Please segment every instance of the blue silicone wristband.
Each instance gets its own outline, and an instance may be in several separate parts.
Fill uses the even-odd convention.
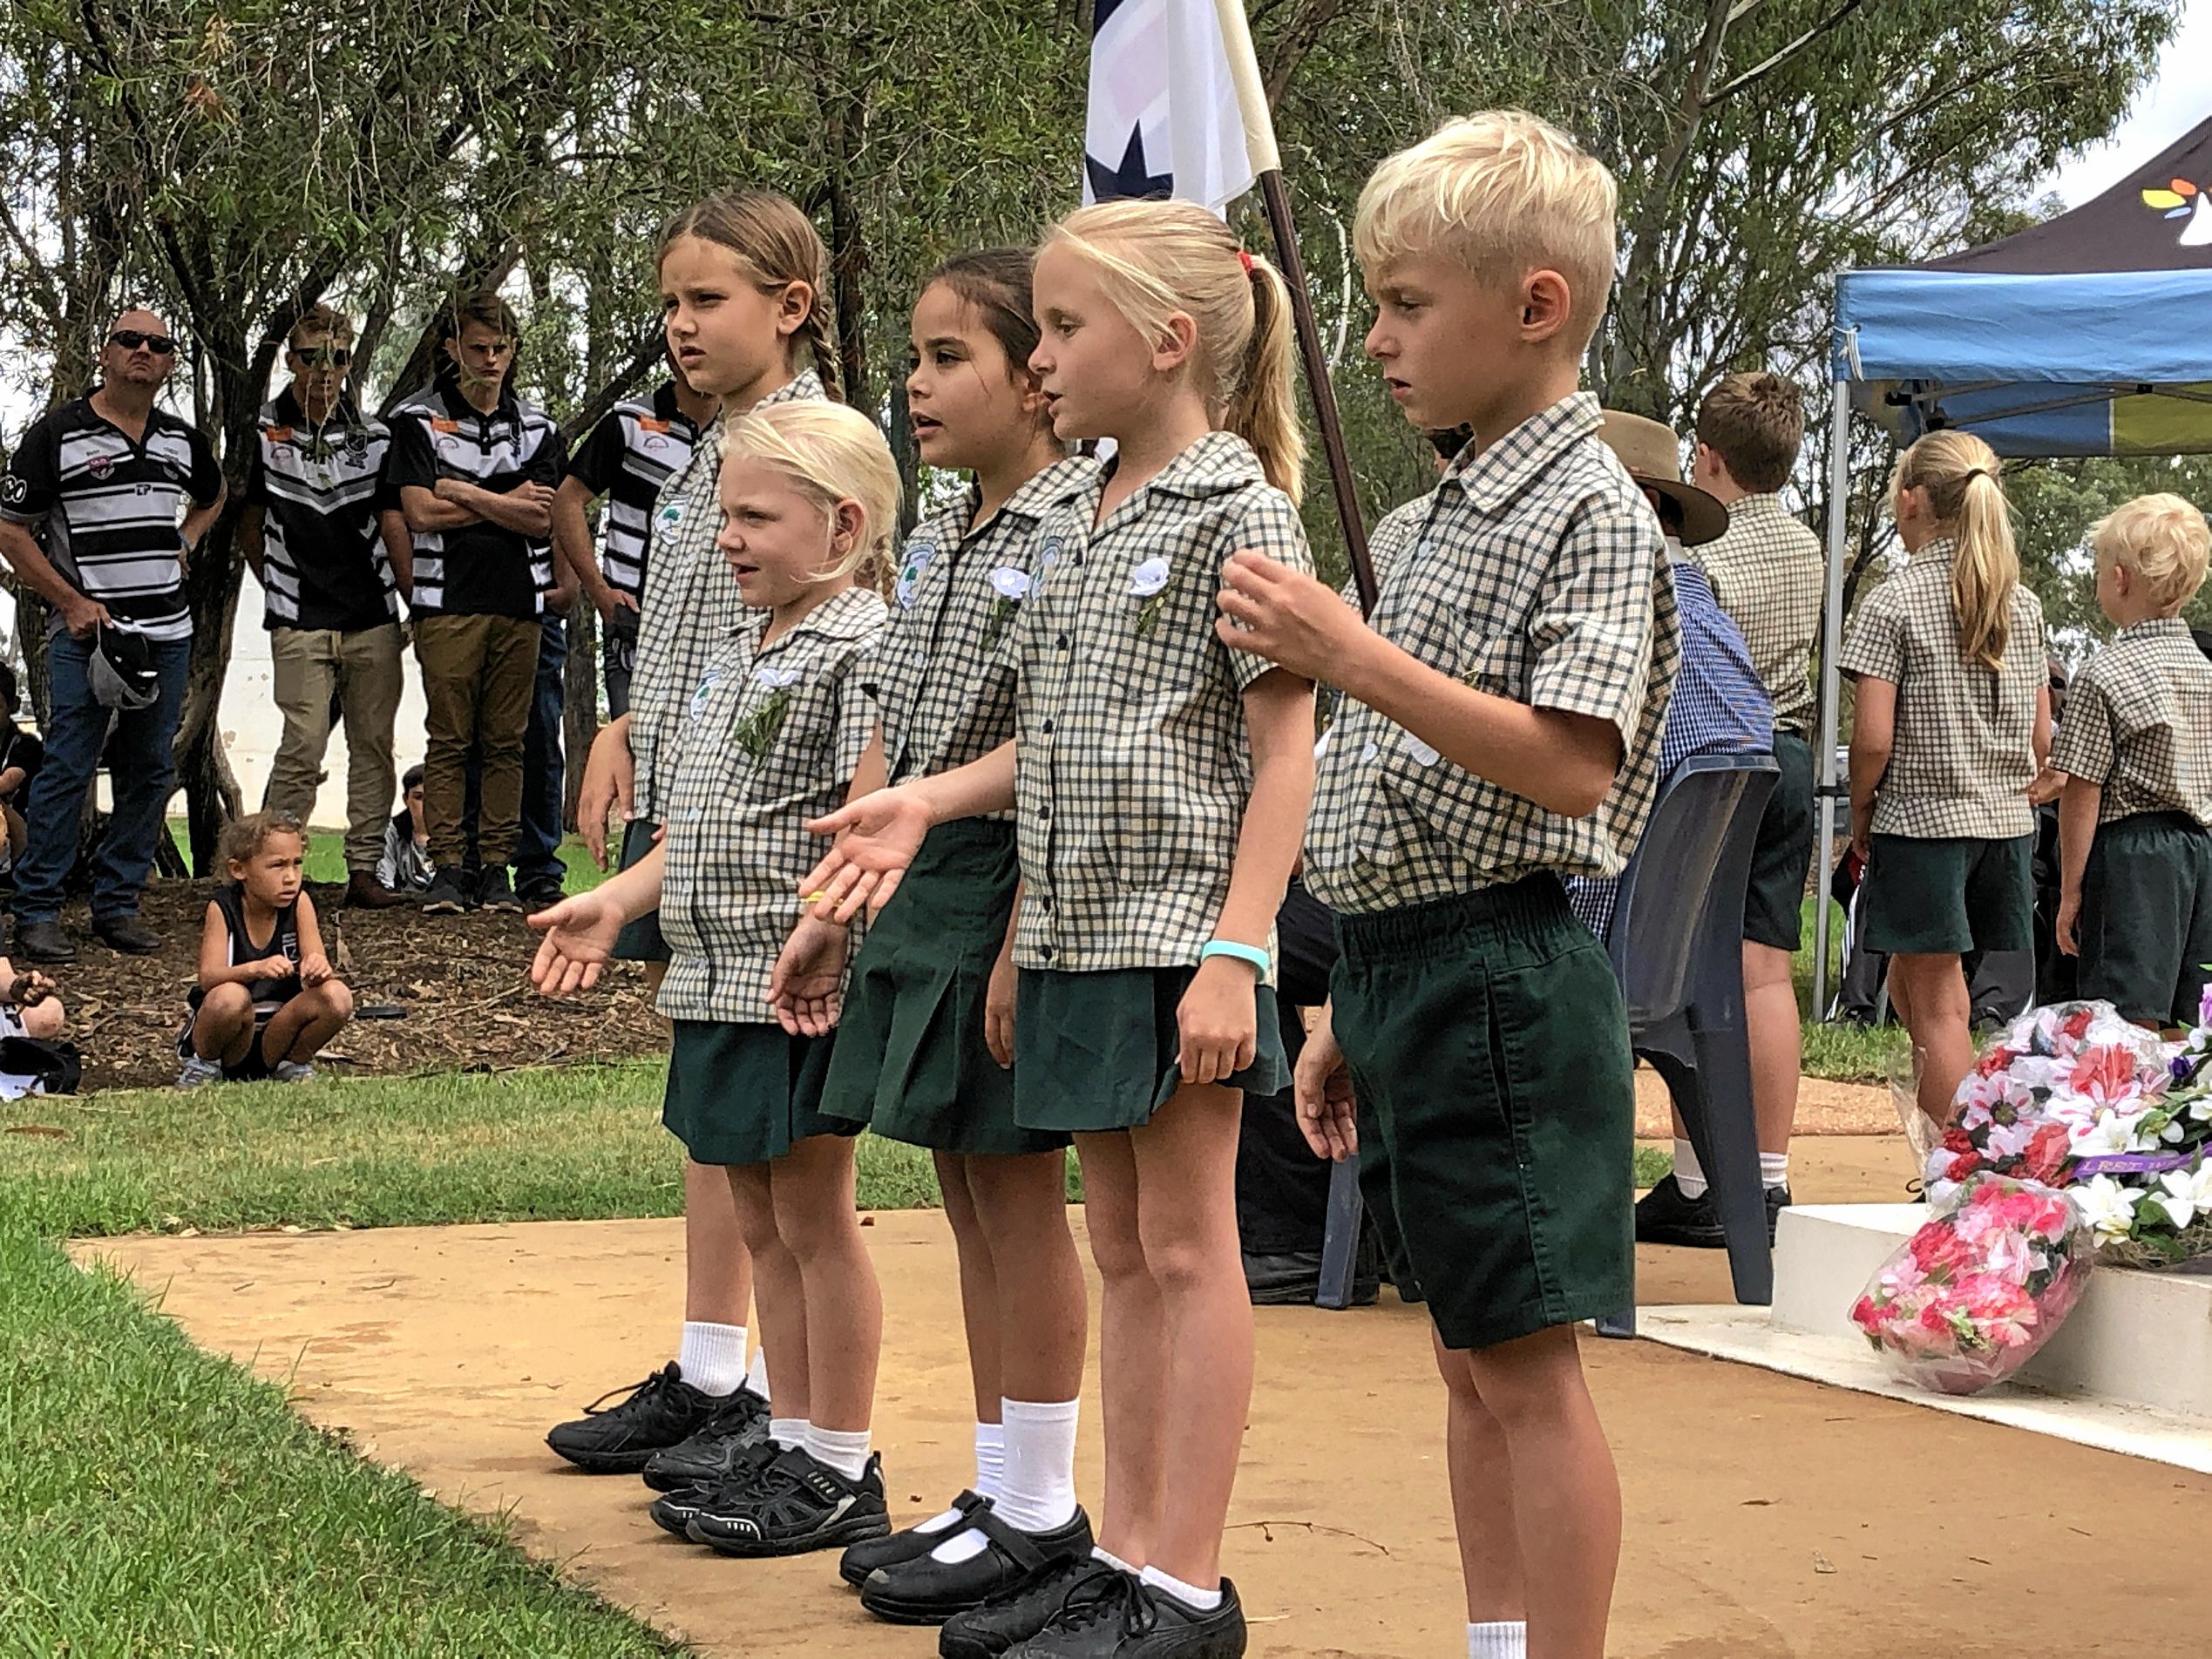
[[[1216,939],[1204,945],[1199,954],[1201,962],[1211,958],[1223,957],[1232,958],[1246,963],[1254,967],[1263,979],[1272,972],[1272,958],[1266,951],[1259,947],[1237,942]]]

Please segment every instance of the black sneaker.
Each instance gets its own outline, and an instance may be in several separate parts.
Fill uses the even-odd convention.
[[[924,1555],[974,1524],[975,1517],[988,1508],[990,1501],[972,1491],[963,1490],[951,1505],[951,1512],[960,1519],[953,1525],[926,1532],[918,1527],[903,1529],[885,1537],[854,1545],[845,1551],[840,1561],[840,1577],[858,1588],[879,1568],[899,1566]]]
[[[689,1523],[702,1513],[728,1513],[746,1498],[752,1486],[777,1454],[777,1449],[764,1438],[736,1454],[729,1468],[717,1480],[664,1494],[649,1505],[648,1515],[658,1527],[677,1536],[689,1539]]]
[[[955,1615],[969,1611],[1020,1583],[1053,1558],[1089,1559],[1094,1540],[1087,1516],[1079,1507],[1068,1523],[1044,1534],[1027,1534],[1008,1525],[988,1504],[969,1517],[969,1525],[983,1535],[987,1547],[980,1554],[956,1563],[939,1562],[927,1553],[898,1564],[877,1568],[861,1588],[861,1607],[879,1619],[901,1624],[940,1625]],[[932,1536],[932,1545],[960,1534],[957,1529]]]
[[[566,897],[565,887],[560,878],[547,875],[533,876],[517,884],[516,892],[519,901],[526,911],[533,913],[563,902]]]
[[[1768,1239],[1771,1249],[1775,1242],[1781,1210],[1791,1206],[1794,1202],[1788,1186],[1783,1185],[1766,1187],[1764,1193],[1766,1203]]]
[[[741,1452],[767,1441],[770,1407],[766,1400],[743,1385],[719,1402],[713,1416],[682,1444],[655,1452],[641,1471],[646,1485],[659,1492],[674,1493],[696,1486],[714,1486],[729,1475]]]
[[[691,1520],[686,1535],[723,1554],[744,1558],[784,1557],[885,1535],[890,1530],[879,1456],[872,1456],[860,1480],[852,1480],[799,1447],[781,1452],[729,1505],[716,1504]]]
[[[503,866],[494,866],[485,870],[480,877],[476,897],[478,907],[491,911],[514,913],[523,912],[525,905],[513,891],[508,870]]]
[[[557,1454],[590,1473],[640,1473],[655,1452],[680,1445],[696,1432],[725,1403],[723,1398],[706,1394],[682,1380],[680,1367],[675,1362],[632,1387],[618,1405],[602,1409],[605,1401],[626,1392],[620,1389],[587,1406],[584,1418],[555,1426],[546,1436],[546,1445]]]
[[[1102,1575],[1127,1577],[1092,1555],[1054,1558],[974,1609],[950,1618],[941,1629],[939,1647],[940,1659],[999,1659],[1018,1644],[1039,1634],[1049,1624],[1072,1594]]]
[[[1211,1611],[1198,1611],[1163,1590],[1117,1572],[1070,1593],[1059,1613],[1043,1632],[1009,1650],[1006,1659],[1242,1659],[1248,1645],[1245,1623],[1234,1585],[1224,1578],[1220,1606]]]
[[[1718,1209],[1710,1189],[1694,1201],[1685,1196],[1672,1173],[1661,1179],[1634,1207],[1634,1237],[1638,1243],[1674,1245],[1697,1249],[1725,1249],[1726,1240]]]
[[[422,910],[424,915],[456,915],[464,913],[475,906],[474,894],[464,884],[458,874],[448,869],[441,868],[436,871],[423,900]]]

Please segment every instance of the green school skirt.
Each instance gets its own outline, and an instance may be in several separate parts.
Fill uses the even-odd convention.
[[[2167,1027],[2189,1027],[2198,1022],[2208,965],[2212,965],[2212,835],[2185,812],[2135,814],[2102,825],[2097,831],[2085,870],[2077,936],[2080,948],[2078,988],[2080,997],[2112,1002],[2125,1018]]]
[[[664,1100],[663,1123],[685,1146],[693,1161],[706,1165],[731,1166],[764,1163],[784,1155],[797,1141],[821,1134],[852,1135],[860,1126],[820,1114],[818,1105],[833,1040],[790,1035],[773,1023],[675,1020]]]
[[[1180,1088],[1178,1007],[1198,970],[1194,966],[1069,972],[1022,969],[1018,977],[1015,1016],[1014,1119],[1026,1129],[1069,1134],[1123,1131],[1143,1126]],[[1282,1045],[1274,988],[1255,985],[1256,1051],[1252,1064],[1226,1080],[1224,1086],[1259,1095],[1276,1094],[1289,1085],[1291,1072]]]
[[[658,909],[624,924],[611,951],[614,959],[667,965],[671,955],[660,925]],[[627,871],[651,852],[657,823],[644,819],[633,819],[624,826],[618,870]]]
[[[2033,835],[2002,839],[1964,837],[1930,838],[1872,835],[1863,890],[1867,911],[1866,948],[1886,954],[1973,955],[2030,949],[2033,941]]]
[[[1558,880],[1545,875],[1433,903],[1337,918],[1342,952],[1332,979],[1333,1033],[1347,1059],[1358,1104],[1360,1186],[1389,1257],[1394,1283],[1419,1285],[1447,1348],[1476,1350],[1633,1305],[1632,1216],[1633,1070],[1623,1003],[1605,952],[1571,915]]]
[[[989,981],[1011,918],[1018,874],[1013,824],[986,820],[958,820],[933,829],[889,904],[871,925],[853,967],[821,1105],[826,1114],[866,1124],[880,1135],[939,1151],[969,1155],[1022,1155],[1057,1151],[1069,1145],[1067,1135],[1026,1130],[1015,1124],[1013,1074],[992,1057],[985,1042],[985,1008]]]

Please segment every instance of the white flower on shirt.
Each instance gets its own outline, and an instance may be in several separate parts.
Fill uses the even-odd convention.
[[[781,667],[767,663],[757,667],[755,677],[757,684],[768,689],[781,689],[796,684],[801,677],[801,670],[796,667]]]
[[[1128,591],[1130,595],[1148,599],[1161,592],[1167,586],[1170,573],[1170,562],[1164,557],[1157,557],[1142,562],[1132,571]]]
[[[1441,755],[1439,750],[1411,733],[1406,733],[1403,737],[1402,748],[1422,767],[1433,766],[1440,760]]]
[[[1014,566],[1000,566],[990,572],[989,580],[994,591],[1003,600],[1018,604],[1028,596],[1031,587],[1031,579],[1028,573]]]

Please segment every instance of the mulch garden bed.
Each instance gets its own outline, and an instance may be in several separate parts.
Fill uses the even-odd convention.
[[[328,1074],[400,1074],[601,1061],[664,1053],[667,1026],[654,1012],[637,965],[613,963],[594,991],[570,1000],[548,999],[533,990],[526,972],[538,939],[518,915],[479,912],[460,917],[425,917],[412,908],[372,911],[344,909],[342,887],[310,884],[328,951],[363,1009],[382,1005],[400,1010],[397,1019],[356,1019],[327,1049],[320,1063]],[[85,1090],[173,1085],[180,1066],[175,1047],[212,882],[161,880],[145,890],[139,914],[166,941],[162,951],[153,957],[121,956],[91,938],[85,906],[72,904],[62,918],[80,947],[78,964],[45,970],[58,984],[68,1011],[68,1034],[83,1053]]]

